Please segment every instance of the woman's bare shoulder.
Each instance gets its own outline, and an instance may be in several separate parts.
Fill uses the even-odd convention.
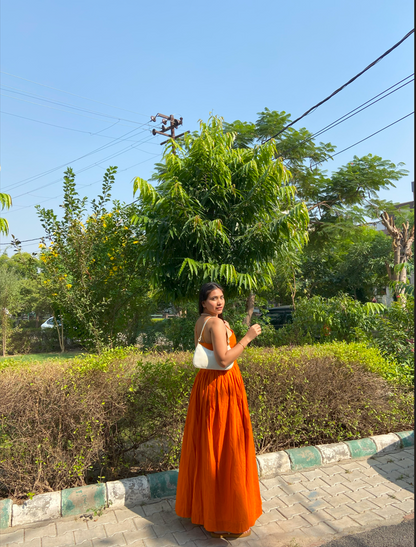
[[[225,330],[225,325],[223,320],[217,317],[213,317],[211,321],[209,321],[208,325],[210,326],[210,330],[214,331],[215,332],[221,332]]]

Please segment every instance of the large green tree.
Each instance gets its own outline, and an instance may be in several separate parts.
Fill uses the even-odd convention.
[[[387,263],[389,254],[382,244],[383,250],[373,248],[365,238],[359,243],[362,233],[361,226],[370,220],[379,218],[382,212],[394,208],[393,204],[378,199],[378,191],[392,187],[407,173],[400,164],[395,164],[376,155],[369,154],[360,158],[356,157],[330,175],[321,167],[331,159],[336,147],[330,143],[317,142],[317,138],[305,128],[297,129],[291,127],[282,131],[292,120],[287,112],[270,111],[266,107],[258,116],[256,122],[243,122],[239,120],[225,124],[226,131],[235,132],[234,148],[250,149],[273,138],[276,145],[275,155],[282,160],[290,171],[290,182],[297,190],[296,199],[304,202],[308,209],[310,219],[309,232],[309,245],[305,247],[306,263],[301,254],[289,244],[281,247],[276,265],[276,275],[273,282],[273,294],[269,291],[265,293],[273,300],[290,301],[295,305],[295,295],[312,289],[327,296],[340,289],[365,300],[371,292],[369,285],[371,278],[375,282],[374,289],[385,275],[380,272],[380,251]],[[340,242],[345,239],[345,248],[351,244],[351,238],[356,241],[352,253],[343,255],[345,260],[343,269],[339,261]],[[302,270],[307,268],[309,289],[302,280]],[[390,276],[398,279],[400,274],[396,272]],[[377,276],[373,271],[377,262]],[[408,240],[405,233],[401,240]],[[316,277],[311,280],[312,270]],[[371,255],[370,246],[376,254]],[[406,252],[402,252],[403,263]],[[358,230],[357,236],[352,235]]]
[[[291,127],[281,132],[291,121],[290,114],[265,108],[258,116],[256,122],[243,122],[239,120],[225,124],[226,131],[238,133],[233,145],[238,148],[252,148],[275,136],[275,155],[283,160],[291,174],[290,181],[297,189],[297,199],[305,202],[310,214],[310,238],[330,239],[331,233],[327,231],[352,229],[358,224],[364,223],[369,217],[376,218],[385,208],[386,204],[378,199],[378,192],[383,189],[394,187],[394,183],[407,174],[402,164],[397,165],[376,155],[369,154],[360,158],[354,155],[353,159],[330,175],[322,168],[331,158],[336,146],[330,143],[316,142],[317,138],[305,128],[297,129]]]
[[[138,177],[134,182],[134,191],[139,193],[141,214],[134,218],[144,231],[145,239],[140,256],[144,262],[151,262],[156,282],[175,299],[195,298],[200,284],[205,281],[214,280],[225,284],[229,292],[249,295],[248,318],[254,306],[254,293],[271,284],[275,272],[273,261],[281,244],[289,240],[300,249],[307,239],[308,215],[305,203],[295,200],[296,189],[290,182],[290,174],[277,156],[276,144],[273,140],[266,144],[249,148],[236,148],[236,134],[229,132],[225,134],[221,119],[212,116],[208,123],[201,123],[199,133],[185,136],[182,144],[171,141],[166,150],[163,163],[157,164],[152,184]]]

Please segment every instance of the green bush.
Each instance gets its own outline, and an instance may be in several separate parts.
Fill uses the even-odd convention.
[[[333,357],[341,360],[347,364],[354,363],[358,363],[367,370],[375,373],[383,378],[392,384],[407,386],[413,386],[413,378],[411,373],[407,368],[385,358],[378,347],[370,347],[366,342],[355,342],[336,341],[326,344],[317,344],[310,347],[310,354],[317,357]]]
[[[383,356],[387,359],[403,366],[403,370],[407,370],[409,374],[414,373],[414,299],[411,297],[406,297],[403,302],[394,302],[383,314],[377,315],[369,320],[365,321],[356,332],[357,338],[365,339],[372,345],[379,348]]]
[[[378,348],[382,356],[389,362],[389,374],[396,380],[413,386],[414,381],[414,299],[409,296],[402,302],[397,302],[388,308],[381,308],[371,303],[363,304],[345,295],[340,295],[329,299],[318,296],[307,299],[299,299],[293,318],[293,323],[284,326],[276,335],[276,345],[297,345],[318,343],[322,344],[335,341],[358,342],[364,342],[371,347]]]
[[[7,351],[8,355],[36,353],[59,352],[60,348],[57,332],[55,328],[41,329],[40,327],[36,328],[26,328],[16,327],[10,330]],[[79,348],[80,345],[66,337],[65,344],[67,348]]]
[[[379,305],[374,305],[370,303],[363,304],[347,295],[341,294],[335,297],[327,298],[316,296],[309,298],[301,298],[297,301],[295,310],[293,314],[293,322],[284,326],[278,333],[279,344],[298,343],[309,343],[338,340],[352,341],[356,339],[355,329],[359,327],[383,308]]]
[[[0,495],[23,499],[30,492],[38,493],[76,486],[101,480],[112,480],[138,474],[177,468],[188,401],[196,370],[192,367],[192,352],[144,353],[133,347],[103,352],[100,356],[83,356],[66,362],[52,361],[32,365],[3,367],[0,373]],[[326,345],[285,348],[250,348],[244,352],[240,364],[247,392],[257,453],[268,452],[292,447],[334,442],[413,428],[413,394],[407,387],[395,384],[396,377],[391,365],[383,359],[378,350],[362,344],[336,343]],[[150,444],[158,448],[151,457],[142,452]]]

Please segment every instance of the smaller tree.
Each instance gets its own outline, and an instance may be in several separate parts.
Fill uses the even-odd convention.
[[[0,258],[0,264],[3,264],[12,269],[21,280],[21,291],[22,304],[20,314],[30,314],[34,312],[36,315],[36,327],[40,326],[41,317],[52,312],[50,300],[43,286],[40,271],[42,263],[36,256],[36,253],[30,254],[26,252],[22,252],[19,240],[12,236],[13,240],[12,244],[15,250],[15,254],[9,257],[4,253]]]
[[[135,205],[123,206],[116,200],[109,211],[107,205],[111,198],[110,190],[115,178],[116,167],[110,167],[104,175],[102,191],[97,200],[91,200],[91,214],[86,212],[87,200],[79,197],[75,187],[75,176],[71,169],[65,171],[63,216],[60,221],[55,213],[38,207],[38,212],[47,237],[51,240],[48,247],[41,242],[41,255],[43,284],[49,294],[57,325],[65,329],[68,336],[81,340],[86,346],[100,352],[106,347],[135,342],[141,320],[148,315],[150,304],[148,267],[137,265],[136,248],[143,242],[140,230],[132,226],[130,219],[137,210]]]
[[[16,314],[20,311],[22,305],[21,290],[21,281],[19,277],[13,269],[3,265],[0,268],[0,303],[1,319],[2,341],[2,346],[3,358],[6,354],[7,337],[9,328],[9,316]]]
[[[409,221],[403,222],[401,227],[396,226],[394,215],[390,215],[386,212],[383,212],[380,218],[382,223],[385,227],[392,238],[392,244],[394,256],[393,263],[393,269],[387,261],[386,266],[389,278],[393,282],[399,283],[396,285],[398,294],[404,292],[404,286],[407,282],[407,272],[406,265],[412,256],[412,247],[414,240],[414,226],[409,227]]]

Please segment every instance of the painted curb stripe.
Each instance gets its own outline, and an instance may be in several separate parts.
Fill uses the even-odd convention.
[[[350,441],[345,441],[350,450],[352,458],[359,458],[373,455],[377,453],[377,448],[375,443],[372,439],[368,438],[363,439]]]
[[[284,450],[289,456],[291,463],[291,470],[298,470],[307,468],[320,466],[322,464],[321,453],[313,446],[309,446],[311,447],[306,447]]]
[[[66,489],[59,492],[61,496],[61,511],[62,517],[73,516],[78,516],[84,513],[101,509],[107,506],[108,498],[106,483],[93,484],[77,488]],[[276,454],[276,461],[280,461],[279,454],[287,454],[290,461],[290,470],[296,471],[302,469],[321,466],[323,462],[320,451],[314,446],[291,449],[269,454]],[[176,496],[178,470],[151,474],[146,476],[150,489],[150,500]],[[344,441],[350,452],[352,458],[368,457],[377,453],[377,448],[375,443],[370,437],[358,440]],[[12,526],[12,514],[13,504],[11,499],[0,500],[0,529],[6,529]],[[408,448],[414,446],[414,430],[395,433],[400,439],[401,448]],[[275,466],[276,475],[282,471],[279,465]],[[343,443],[334,443],[334,447],[338,445]],[[257,464],[259,469],[259,461],[257,456]],[[321,445],[327,447],[332,445]],[[139,476],[142,481],[143,476]],[[124,481],[115,481],[121,483]]]
[[[13,503],[11,499],[5,499],[0,501],[0,530],[5,529],[11,526],[11,520]]]
[[[177,482],[178,478],[178,470],[164,472],[147,475],[150,487],[150,493],[151,499],[155,499],[172,496],[176,495]]]
[[[405,448],[409,447],[414,446],[414,431],[407,431],[403,432],[399,432],[395,434],[400,437],[401,448]]]
[[[104,483],[99,483],[101,484],[90,485],[77,488],[66,489],[62,491],[62,517],[75,516],[91,511],[106,507],[107,503],[106,496],[106,488]]]

